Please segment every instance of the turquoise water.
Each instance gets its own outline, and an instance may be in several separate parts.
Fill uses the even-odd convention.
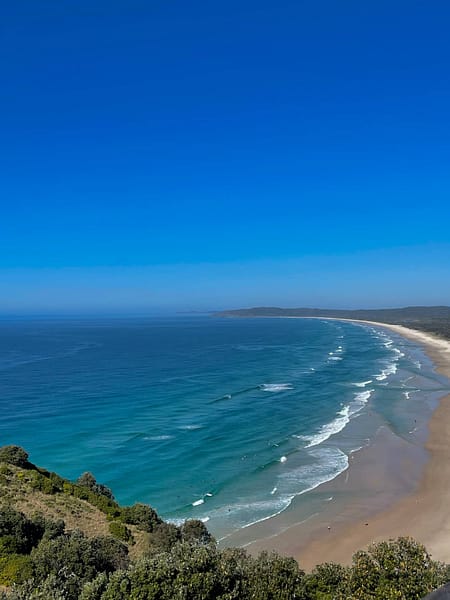
[[[16,443],[28,449],[32,461],[74,479],[87,469],[112,488],[120,503],[148,502],[168,519],[201,518],[218,537],[285,510],[294,498],[337,476],[348,467],[349,454],[370,442],[381,423],[412,442],[421,444],[426,433],[425,425],[438,398],[448,389],[448,381],[434,372],[430,362],[417,347],[389,331],[353,323],[312,319],[217,319],[203,316],[153,319],[0,321],[0,444]]]

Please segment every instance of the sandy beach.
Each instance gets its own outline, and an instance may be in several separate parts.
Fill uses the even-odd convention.
[[[321,486],[321,490],[338,497],[342,490],[351,498],[338,515],[321,511],[319,516],[303,521],[300,514],[292,521],[293,514],[279,517],[286,520],[286,527],[280,531],[268,520],[254,531],[256,543],[249,543],[243,538],[234,540],[247,546],[250,551],[273,550],[295,557],[303,569],[310,570],[317,564],[330,561],[349,564],[354,553],[372,542],[403,536],[411,536],[425,545],[435,559],[450,562],[450,395],[442,398],[429,423],[429,432],[426,443],[427,456],[402,447],[402,441],[392,439],[387,431],[382,431],[373,445],[358,452],[347,471],[331,482]],[[387,328],[420,345],[433,362],[438,372],[450,378],[450,342],[433,335],[401,326],[365,321],[360,322]]]

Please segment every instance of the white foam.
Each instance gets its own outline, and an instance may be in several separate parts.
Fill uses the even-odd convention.
[[[273,392],[278,392],[288,390],[292,390],[293,388],[292,384],[288,383],[278,383],[276,384],[262,384],[259,386],[262,391]]]
[[[183,518],[165,518],[164,520],[169,523],[176,525],[178,527],[182,526],[185,522],[185,519]]]
[[[325,447],[312,450],[308,453],[317,460],[314,464],[306,465],[284,473],[279,476],[280,485],[284,482],[293,482],[301,484],[303,489],[292,497],[301,495],[334,478],[348,467],[348,458],[346,454],[337,448],[327,448]]]
[[[371,395],[374,391],[374,389],[366,390],[362,392],[357,393],[354,400],[350,406],[350,416],[354,415],[362,409],[367,403]]]
[[[198,506],[204,504],[204,499],[202,498],[197,500],[192,503],[192,506]]]
[[[401,358],[405,356],[405,355],[401,350],[397,348],[393,348],[393,350],[398,356],[398,358]]]
[[[342,357],[340,356],[330,356],[328,360],[337,361],[343,360],[342,359]]]
[[[148,436],[144,438],[145,440],[156,441],[162,441],[172,439],[175,437],[172,435],[157,435],[155,436]]]
[[[368,384],[372,383],[373,380],[368,380],[366,381],[353,383],[354,386],[363,388],[367,386]]]
[[[208,522],[211,519],[209,518],[211,517],[207,516],[200,519],[200,521],[204,523]]]
[[[189,425],[183,425],[178,427],[178,429],[185,430],[197,430],[202,428],[204,426],[200,424],[191,424]]]
[[[386,379],[390,375],[391,375],[395,374],[397,370],[397,366],[395,362],[388,365],[387,365],[385,369],[382,369],[381,373],[380,373],[374,377],[378,381],[382,381]]]
[[[331,422],[323,425],[320,429],[318,433],[305,439],[309,440],[309,441],[304,448],[308,448],[319,445],[328,439],[333,435],[343,430],[349,421],[349,414],[344,414],[344,408],[339,414],[341,415],[335,419]],[[348,410],[348,407],[345,408]]]
[[[304,494],[333,479],[348,468],[348,458],[346,454],[335,448],[324,448],[310,451],[310,455],[318,460],[314,464],[301,467],[290,471],[286,471],[278,477],[279,483],[277,487],[278,494],[272,500],[233,504],[226,507],[226,516],[237,518],[237,525],[244,529],[278,515],[288,508],[295,497]],[[245,516],[252,512],[257,514],[266,513],[266,515],[248,522]],[[223,511],[215,511],[219,519],[224,517]],[[228,534],[218,541],[225,539],[232,534]]]
[[[334,435],[342,431],[349,422],[351,417],[359,412],[364,407],[374,390],[367,390],[355,394],[354,399],[349,405],[345,406],[338,412],[338,416],[332,421],[323,425],[315,435],[308,437],[297,436],[300,438],[309,441],[305,447],[308,448],[316,446],[322,443]]]

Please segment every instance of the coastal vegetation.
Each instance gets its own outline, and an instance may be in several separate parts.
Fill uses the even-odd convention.
[[[91,473],[85,473],[74,483],[29,462],[27,453],[17,446],[0,447],[0,587],[1,600],[170,600],[174,599],[199,600],[333,600],[392,599],[417,600],[450,579],[450,567],[433,560],[422,545],[407,537],[375,544],[355,554],[349,567],[331,563],[319,565],[310,573],[305,573],[294,559],[264,552],[255,558],[240,548],[220,549],[202,521],[189,520],[180,526],[164,522],[150,506],[138,503],[130,507],[119,506],[109,488],[97,482]]]
[[[390,309],[374,309],[352,310],[330,309],[296,308],[260,307],[222,311],[215,314],[215,316],[226,317],[316,317],[366,320],[401,325],[411,328],[429,332],[445,338],[450,339],[450,306],[440,306],[422,307],[410,307]]]

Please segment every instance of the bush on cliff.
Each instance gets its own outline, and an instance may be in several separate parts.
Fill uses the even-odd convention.
[[[29,464],[28,459],[29,455],[24,449],[18,446],[14,445],[8,445],[0,448],[0,463],[2,462],[14,465],[23,468],[27,468]]]
[[[96,494],[105,496],[111,500],[115,500],[112,491],[108,487],[103,484],[98,483],[92,473],[88,472],[85,472],[77,479],[76,484],[80,486],[88,488],[91,491]]]
[[[432,560],[424,546],[410,538],[403,538],[372,544],[367,551],[359,551],[354,556],[348,584],[349,597],[356,600],[372,598],[379,600],[389,600],[393,599],[408,600],[419,600],[432,590],[447,582],[450,575],[448,566],[436,561]]]

